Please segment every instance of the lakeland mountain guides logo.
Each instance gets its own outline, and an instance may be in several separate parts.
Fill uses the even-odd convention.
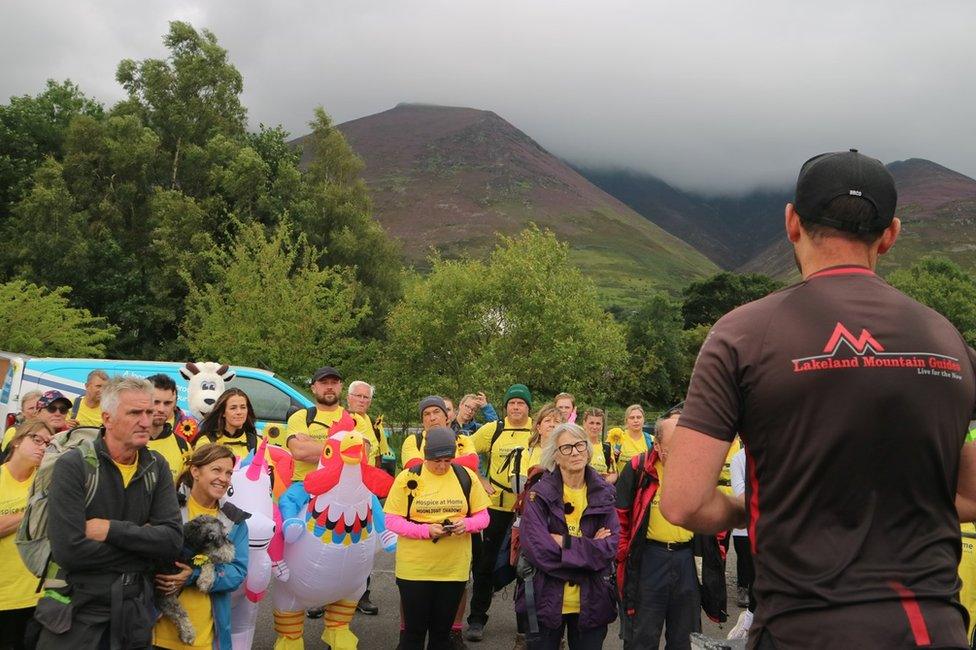
[[[791,360],[794,373],[861,368],[904,368],[917,369],[917,374],[937,376],[961,380],[961,365],[957,358],[932,352],[890,352],[867,328],[862,328],[859,335],[855,336],[844,324],[838,322],[823,349],[823,354]]]

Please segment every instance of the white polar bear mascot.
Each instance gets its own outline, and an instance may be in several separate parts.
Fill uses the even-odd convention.
[[[180,370],[181,376],[188,381],[188,405],[193,414],[200,420],[210,413],[219,396],[224,392],[226,384],[235,377],[235,373],[225,364],[220,364],[213,362],[204,362],[196,363],[191,361],[186,363]]]

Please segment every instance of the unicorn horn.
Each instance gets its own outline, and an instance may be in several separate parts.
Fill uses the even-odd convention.
[[[250,481],[254,481],[258,480],[261,471],[265,463],[265,453],[268,440],[267,432],[261,439],[258,447],[255,452],[251,463],[247,471],[246,478]]]

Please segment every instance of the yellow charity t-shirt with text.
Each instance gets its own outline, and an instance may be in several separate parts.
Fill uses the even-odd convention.
[[[721,490],[727,494],[732,495],[731,482],[731,461],[741,448],[741,441],[737,435],[731,444],[720,474],[718,484]]]
[[[565,517],[570,537],[582,537],[580,525],[581,518],[587,506],[587,488],[585,484],[579,488],[573,488],[563,484],[563,496],[566,513]],[[580,584],[571,585],[568,581],[564,587],[562,614],[574,614],[580,612]]]
[[[296,412],[288,419],[286,430],[286,448],[288,438],[298,434],[305,434],[319,443],[323,443],[328,439],[331,426],[346,412],[341,407],[330,411],[316,410],[315,416],[311,424],[307,424],[307,409],[303,409]],[[306,462],[295,459],[293,481],[302,480],[311,471],[315,470],[318,465],[318,459],[314,462]]]
[[[175,625],[168,617],[161,617],[154,628],[154,645],[172,650],[182,650],[190,648],[212,648],[214,639],[212,607],[210,595],[201,591],[194,586],[185,586],[179,596],[179,601],[185,610],[196,633],[196,638],[192,646],[182,643]],[[187,515],[188,521],[203,515],[218,516],[217,508],[205,508],[199,504],[190,496],[187,500]]]
[[[971,639],[976,621],[976,527],[971,523],[962,523],[961,527],[962,545],[962,554],[959,566],[959,573],[962,583],[962,587],[959,594],[959,601],[968,612],[970,619],[967,638]]]
[[[147,445],[148,449],[152,450],[157,452],[165,458],[168,464],[175,483],[183,469],[184,465],[184,451],[189,449],[189,444],[174,434],[171,426],[168,423],[163,425],[163,430],[159,437],[150,440]]]
[[[632,437],[626,430],[620,438],[620,450],[617,465],[617,471],[621,472],[625,466],[629,463],[632,457],[648,451],[647,443],[643,433],[636,439]]]
[[[356,431],[360,433],[365,441],[369,443],[368,463],[375,466],[377,460],[381,454],[381,444],[376,435],[371,418],[368,414],[355,413],[351,415],[356,424]]]
[[[80,405],[76,416],[73,418],[77,420],[79,426],[98,427],[102,426],[101,408],[100,404],[93,407],[88,407],[83,396],[80,401]]]
[[[409,462],[416,459],[423,460],[426,446],[426,430],[421,433],[421,440],[419,449],[417,448],[416,434],[410,434],[405,437],[401,446],[401,464],[405,466]],[[476,453],[470,436],[462,434],[457,434],[456,438],[457,448],[455,458]]]
[[[387,498],[384,508],[385,513],[399,515],[417,523],[442,523],[446,520],[455,521],[486,509],[490,503],[489,497],[474,472],[465,467],[458,467],[470,475],[471,483],[469,513],[463,489],[455,472],[451,467],[442,475],[433,474],[423,464],[419,475],[409,470],[402,471],[396,478]],[[467,581],[471,567],[472,551],[470,534],[444,536],[435,542],[430,539],[410,539],[404,536],[398,537],[395,561],[395,577],[406,580]]]
[[[488,467],[485,472],[495,491],[490,497],[492,504],[490,508],[505,511],[512,511],[516,498],[511,489],[509,455],[517,448],[527,449],[533,425],[531,418],[527,418],[524,424],[516,426],[506,417],[502,430],[492,446],[491,442],[497,429],[497,422],[489,422],[481,426],[471,437],[476,453],[490,453],[488,460]]]
[[[646,538],[652,540],[665,543],[679,543],[690,542],[693,536],[693,532],[671,523],[661,514],[659,505],[662,486],[665,480],[665,476],[662,463],[658,461],[655,466],[660,482],[651,504]]]
[[[123,464],[113,460],[113,464],[117,467],[121,475],[123,488],[127,488],[138,468],[138,459],[131,464]]]
[[[42,593],[37,593],[38,580],[24,565],[15,544],[16,531],[0,538],[0,611],[34,607]],[[26,509],[28,494],[33,478],[33,474],[23,481],[18,481],[10,474],[7,464],[0,465],[0,516],[20,514]]]

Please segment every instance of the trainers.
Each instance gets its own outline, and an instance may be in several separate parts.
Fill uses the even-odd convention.
[[[451,650],[466,650],[467,647],[465,643],[460,629],[452,629],[450,633],[450,638],[449,638]]]
[[[311,608],[306,610],[306,614],[307,618],[312,619],[318,619],[323,617],[325,611],[324,607],[320,608]]]
[[[368,589],[359,600],[356,607],[357,611],[367,615],[374,616],[378,614],[378,607],[371,602]]]
[[[729,633],[727,639],[731,640],[736,639],[744,639],[748,638],[749,630],[753,621],[753,613],[747,610],[741,612],[735,625]]]
[[[464,638],[469,641],[476,642],[482,641],[484,637],[484,623],[470,623],[464,633]]]
[[[527,648],[525,636],[523,633],[516,633],[515,638],[513,650],[526,650]]]
[[[747,607],[749,603],[749,595],[748,588],[742,586],[738,586],[736,592],[736,599],[738,607]]]

